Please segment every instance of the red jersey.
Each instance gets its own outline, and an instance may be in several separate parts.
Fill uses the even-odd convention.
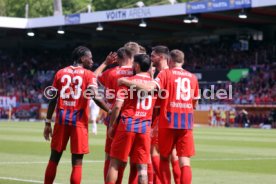
[[[60,124],[71,125],[81,127],[88,126],[89,104],[89,98],[85,98],[83,94],[86,89],[90,86],[97,88],[97,81],[94,73],[88,70],[81,67],[68,66],[58,71],[55,76],[54,80],[53,85],[58,91],[58,97],[56,111],[56,118],[55,122]]]
[[[199,94],[198,80],[193,74],[179,67],[174,67],[176,68],[162,70],[158,75],[155,80],[157,85],[160,90],[166,90],[168,97],[161,100],[160,119],[159,124],[159,128],[184,129],[193,129],[193,124],[194,120],[193,113],[193,99],[198,98]]]
[[[118,66],[107,70],[101,74],[98,78],[98,80],[105,88],[105,96],[109,106],[112,107],[115,103],[116,99],[116,95],[118,88],[117,80],[120,78],[125,77],[133,76],[133,71],[132,67],[128,66]]]
[[[148,95],[147,97],[139,97],[143,95],[141,95],[136,91],[132,92],[125,86],[120,86],[118,93],[117,99],[115,100],[124,101],[124,103],[121,109],[121,116],[119,124],[117,128],[118,131],[123,131],[139,133],[145,134],[146,133],[150,133],[151,128],[152,116],[154,104],[156,100],[156,97]],[[147,83],[151,81],[153,81],[149,75],[142,75],[138,74],[136,75],[128,78],[129,80],[134,81],[141,83]]]

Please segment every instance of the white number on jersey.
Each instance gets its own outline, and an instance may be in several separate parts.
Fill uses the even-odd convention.
[[[181,99],[185,101],[188,101],[191,97],[191,89],[190,80],[187,78],[182,78],[180,77],[174,81],[177,83],[176,96],[176,100],[180,100]]]
[[[75,100],[80,98],[82,89],[81,88],[83,80],[80,76],[76,76],[72,78],[68,75],[63,75],[61,79],[62,84],[64,81],[65,83],[65,78],[67,82],[66,82],[65,86],[62,87],[60,94],[62,99],[66,99],[70,98],[70,94],[72,98],[75,99]],[[75,87],[75,89],[72,89],[70,86],[71,83],[73,83]],[[65,90],[70,89],[70,92],[68,93],[65,92],[67,91]]]
[[[140,98],[139,94],[138,96],[137,103],[137,109],[149,110],[152,106],[152,96],[150,96],[150,95],[146,97]],[[147,106],[146,104],[146,99],[148,102]]]

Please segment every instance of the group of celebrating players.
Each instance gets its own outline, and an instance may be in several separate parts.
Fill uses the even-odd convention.
[[[88,132],[89,99],[93,99],[97,105],[108,113],[108,117],[105,122],[107,126],[105,147],[106,157],[104,165],[104,184],[121,184],[128,159],[130,163],[130,173],[128,183],[134,184],[141,183],[171,184],[170,161],[172,165],[174,182],[178,184],[191,184],[192,174],[190,164],[190,157],[194,155],[193,127],[194,117],[193,113],[199,97],[198,81],[195,75],[183,69],[184,59],[184,53],[176,49],[171,51],[165,46],[153,46],[150,56],[146,54],[145,48],[134,42],[128,42],[115,53],[110,53],[102,64],[98,67],[94,73],[90,70],[93,64],[91,51],[87,48],[82,46],[77,47],[72,53],[73,65],[63,68],[57,72],[54,79],[52,92],[57,96],[50,101],[45,122],[44,135],[46,140],[51,140],[51,153],[49,162],[46,169],[44,183],[52,184],[55,178],[57,167],[60,159],[69,139],[72,153],[72,169],[70,181],[73,184],[81,184],[83,155],[89,153]],[[105,97],[103,100],[98,93],[98,84],[105,88]],[[53,132],[51,125],[52,115],[56,108],[56,117]]]

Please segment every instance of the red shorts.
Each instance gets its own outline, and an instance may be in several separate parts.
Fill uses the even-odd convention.
[[[171,153],[173,148],[176,147],[177,155],[180,157],[190,157],[194,155],[195,153],[193,135],[193,130],[179,129],[160,128],[159,131],[159,148],[160,154],[164,157],[168,157]]]
[[[89,153],[88,134],[88,127],[78,127],[67,125],[61,125],[57,123],[54,126],[53,134],[51,144],[51,148],[59,152],[66,150],[66,146],[68,142],[68,141],[70,137],[70,143],[71,153],[74,154],[85,154]]]
[[[234,123],[235,121],[235,119],[234,118],[230,118],[229,121],[230,123]]]
[[[115,158],[124,162],[128,162],[128,156],[130,156],[130,162],[136,164],[146,164],[149,162],[150,154],[150,135],[149,133],[143,134],[131,132],[117,131],[112,143],[110,157]]]

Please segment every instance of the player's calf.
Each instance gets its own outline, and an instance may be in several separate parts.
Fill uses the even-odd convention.
[[[125,163],[120,161],[120,160],[113,158],[111,158],[109,167],[106,179],[106,183],[113,183],[115,184],[118,179],[118,174],[120,167],[123,167],[121,166],[125,165]]]
[[[72,154],[72,170],[70,179],[70,183],[73,184],[79,184],[81,183],[82,175],[82,166],[83,154]]]
[[[137,164],[138,176],[138,183],[141,184],[148,184],[147,168],[147,164]]]
[[[52,184],[55,178],[58,164],[62,155],[62,152],[58,152],[52,149],[51,152],[50,160],[49,160],[45,173],[44,183],[47,184]]]
[[[190,158],[188,157],[179,157],[180,164],[181,170],[181,183],[190,184],[191,184],[192,178],[192,171],[190,165]]]

